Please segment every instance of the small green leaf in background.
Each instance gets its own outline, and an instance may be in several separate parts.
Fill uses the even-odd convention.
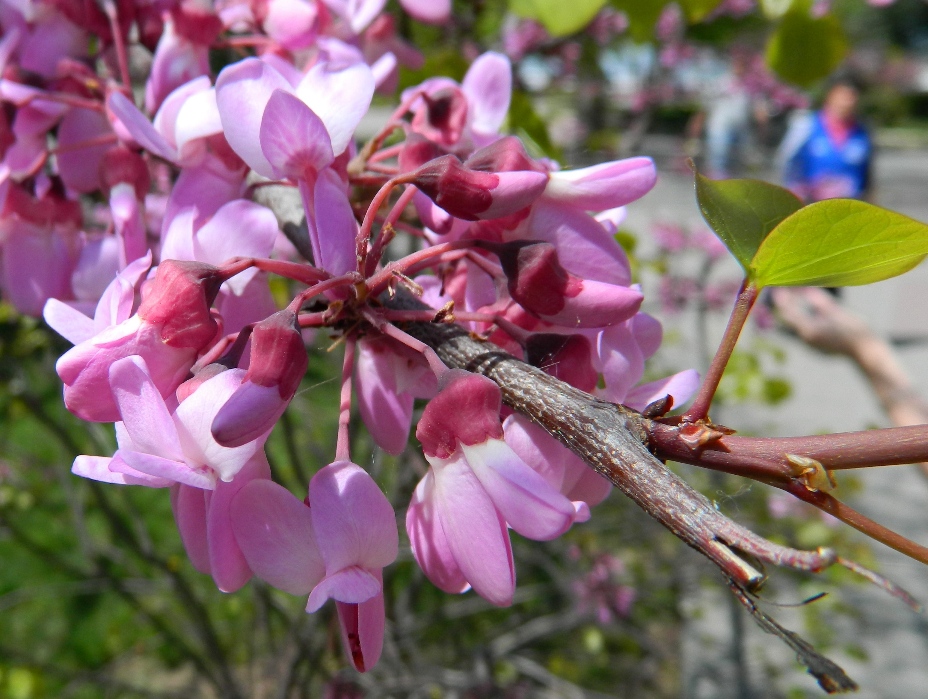
[[[759,247],[770,232],[782,221],[802,207],[802,202],[789,190],[760,180],[743,179],[712,180],[696,172],[696,194],[700,210],[705,220],[747,272]]]
[[[813,18],[809,12],[808,2],[795,2],[783,16],[767,44],[766,59],[768,66],[784,80],[803,87],[807,87],[830,74],[842,61],[848,50],[848,42],[838,19],[832,13]]]
[[[720,4],[721,0],[680,0],[680,4],[684,12],[689,23],[697,23],[704,19]]]
[[[867,284],[891,278],[912,269],[928,254],[928,225],[891,211],[858,200],[834,199],[809,204],[781,222],[762,242],[751,263],[750,273],[757,286],[842,286]]]
[[[780,17],[788,11],[792,3],[792,0],[760,0],[760,6],[764,16],[770,19],[776,19]]]
[[[654,27],[664,8],[670,0],[611,0],[611,5],[617,9],[625,13],[629,24],[627,33],[635,42],[650,42],[653,38]]]
[[[538,20],[553,37],[564,36],[574,33],[585,27],[606,3],[606,0],[571,0],[567,3],[563,0],[509,0],[510,9],[518,15]]]

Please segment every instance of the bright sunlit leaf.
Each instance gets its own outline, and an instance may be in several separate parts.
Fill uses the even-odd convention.
[[[761,243],[751,263],[749,273],[757,286],[844,286],[868,284],[894,277],[915,267],[928,253],[928,225],[891,211],[858,200],[834,199],[808,205],[782,221]]]

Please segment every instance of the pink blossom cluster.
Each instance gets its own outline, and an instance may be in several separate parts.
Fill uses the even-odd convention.
[[[509,59],[491,52],[477,58],[461,83],[439,76],[405,91],[384,128],[360,150],[354,136],[377,88],[388,85],[398,60],[410,50],[391,31],[383,0],[284,0],[202,3],[68,2],[0,3],[4,32],[0,48],[0,208],[3,295],[25,313],[38,314],[74,345],[56,363],[68,409],[86,421],[114,423],[118,449],[111,457],[78,455],[71,470],[79,476],[115,484],[168,489],[181,538],[193,565],[230,593],[256,575],[281,590],[308,597],[308,613],[332,598],[337,606],[347,656],[360,672],[372,668],[381,653],[384,624],[383,569],[397,557],[399,538],[393,508],[370,475],[351,460],[349,426],[353,404],[379,447],[398,455],[409,441],[415,399],[427,401],[415,431],[430,467],[415,490],[404,520],[413,554],[429,580],[451,594],[473,589],[495,605],[511,603],[516,580],[509,530],[536,541],[559,537],[608,495],[610,485],[538,426],[502,408],[500,388],[486,377],[447,368],[435,353],[401,329],[404,322],[457,322],[573,386],[638,409],[667,396],[682,404],[697,386],[692,370],[641,386],[645,360],[661,345],[661,325],[639,310],[644,297],[614,236],[625,206],[651,189],[657,176],[650,158],[633,158],[571,171],[530,155],[518,139],[502,134],[512,93]],[[308,364],[305,330],[323,327],[343,336],[345,348],[338,432],[333,462],[314,475],[302,499],[274,482],[263,446],[296,392]],[[267,183],[289,188],[302,204],[306,228],[289,240],[282,235],[274,212],[253,199]],[[448,2],[404,0],[400,5],[416,19],[440,22],[448,16]],[[145,47],[153,51],[151,70],[136,102],[129,57]],[[288,281],[293,300],[280,310],[267,285],[271,273]],[[400,233],[413,237],[415,252],[394,260],[389,243]],[[208,58],[217,47],[242,56],[212,75]]]

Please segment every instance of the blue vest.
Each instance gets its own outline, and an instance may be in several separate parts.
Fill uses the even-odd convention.
[[[812,120],[811,128],[808,138],[790,160],[788,166],[788,178],[791,184],[799,184],[812,200],[837,197],[860,198],[869,186],[871,161],[873,148],[869,134],[860,124],[855,125],[845,142],[839,145],[834,142],[825,127],[821,114],[817,113]]]

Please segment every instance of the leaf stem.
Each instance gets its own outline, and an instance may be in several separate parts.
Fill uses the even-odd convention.
[[[710,406],[726,367],[745,323],[756,300],[759,292],[758,288],[745,279],[742,285],[722,339],[692,406],[683,416],[683,421],[692,423],[707,419]]]

